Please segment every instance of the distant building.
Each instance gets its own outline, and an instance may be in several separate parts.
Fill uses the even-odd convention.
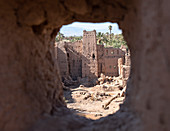
[[[106,75],[107,76],[116,76],[120,75],[118,73],[118,59],[120,58],[124,59],[123,60],[124,63],[125,53],[125,52],[118,48],[108,47],[105,48],[103,45],[97,45],[98,49],[97,51],[98,53],[98,74],[100,75],[102,73]]]
[[[95,30],[91,31],[85,31],[84,29],[83,34],[83,41],[71,42],[60,42],[56,43],[56,58],[58,62],[58,65],[60,69],[60,73],[63,78],[69,76],[70,76],[75,80],[79,77],[83,78],[87,77],[91,79],[94,79],[100,76],[101,72],[107,76],[118,76],[119,74],[118,63],[118,59],[121,58],[123,63],[125,62],[125,51],[122,50],[118,48],[108,47],[104,47],[104,45],[97,45],[96,38],[96,32]]]
[[[82,58],[82,77],[85,77],[94,78],[98,77],[98,69],[97,52],[97,48],[96,37],[96,33],[95,29],[94,31],[85,31],[84,29],[83,34],[83,41]]]

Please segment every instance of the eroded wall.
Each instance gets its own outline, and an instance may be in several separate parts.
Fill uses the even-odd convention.
[[[97,78],[98,76],[98,71],[97,52],[96,35],[96,30],[92,31],[88,31],[84,30],[83,33],[83,38],[82,55],[82,77],[85,78],[87,77],[91,79],[92,80]]]
[[[170,2],[167,0],[148,0],[147,2],[142,0],[131,0],[125,1],[121,0],[109,1],[94,0],[90,1],[86,0],[67,0],[63,1],[55,0],[48,1],[38,0],[31,1],[23,0],[25,1],[16,0],[12,1],[8,0],[2,0],[0,3],[1,7],[0,12],[0,62],[1,60],[0,69],[0,130],[5,131],[11,131],[28,130],[32,127],[37,130],[51,131],[56,130],[119,130],[170,130],[169,121],[170,121],[169,104],[170,97],[169,92],[170,90],[169,85],[170,71],[169,67],[170,55],[169,51],[170,49],[169,43],[170,39],[169,35],[170,29],[170,11],[169,6]],[[54,66],[54,57],[52,48],[53,40],[57,32],[62,25],[70,23],[74,21],[81,21],[102,22],[107,21],[119,23],[131,52],[131,62],[132,67],[127,89],[127,97],[125,102],[117,113],[110,116],[94,122],[77,117],[61,110],[62,100],[62,91],[58,71]]]
[[[73,80],[77,80],[78,77],[82,77],[82,52],[81,54],[82,50],[82,41],[75,41],[77,42],[73,42],[67,43],[66,50],[67,50],[67,54],[69,69],[69,74]]]
[[[106,47],[108,48],[104,48],[104,57],[103,57],[105,65],[105,75],[108,76],[119,76],[118,67],[118,59],[121,58],[123,59],[125,55],[124,51],[121,50],[121,49],[110,47]]]
[[[55,45],[54,50],[55,48],[55,63],[56,63],[55,65],[59,67],[59,70],[58,71],[62,81],[64,80],[64,78],[69,76],[70,75],[68,62],[69,58],[68,60],[68,56],[65,46],[66,48],[67,43],[66,45],[66,42],[56,42]]]

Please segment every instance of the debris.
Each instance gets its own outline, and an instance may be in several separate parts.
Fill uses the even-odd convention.
[[[121,92],[120,95],[121,97],[125,97],[126,87],[126,85]]]
[[[79,87],[84,87],[84,85],[80,85]]]
[[[95,117],[100,116],[102,116],[102,114],[95,114]]]
[[[85,95],[87,93],[85,92],[80,92],[81,95]]]
[[[87,100],[90,96],[91,98],[91,94],[89,92],[84,98],[84,100]]]
[[[105,109],[108,109],[108,105],[115,99],[119,97],[120,97],[120,93],[117,94],[117,95],[112,98],[104,105],[101,106]]]
[[[119,108],[119,104],[122,104],[124,100],[125,96],[126,86],[125,80],[126,82],[128,80],[126,78],[118,77],[109,77],[102,74],[101,73],[101,77],[94,81],[98,84],[94,86],[90,83],[88,78],[79,78],[77,82],[82,83],[76,86],[69,86],[70,90],[67,90],[64,92],[70,92],[70,94],[67,93],[65,93],[66,95],[68,94],[68,99],[66,97],[67,107],[73,109],[81,114],[85,114],[86,118],[97,119],[117,111]],[[76,83],[76,81],[72,81],[71,79],[70,83]],[[102,104],[102,109],[101,107]]]

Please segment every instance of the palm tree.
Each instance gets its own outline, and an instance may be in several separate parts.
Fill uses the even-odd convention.
[[[65,37],[64,34],[61,33],[61,39],[62,41]]]
[[[110,32],[106,32],[106,36],[108,37],[109,33]]]
[[[58,33],[58,38],[60,42],[65,36],[63,35],[65,34],[63,34],[59,32]]]
[[[101,36],[101,32],[98,32],[97,35],[98,38],[102,37]]]
[[[112,27],[113,26],[109,25],[110,35],[110,41],[111,39],[111,33]]]
[[[114,35],[114,34],[115,33],[111,33],[112,39]]]
[[[103,38],[105,34],[103,32],[101,35],[102,39]]]

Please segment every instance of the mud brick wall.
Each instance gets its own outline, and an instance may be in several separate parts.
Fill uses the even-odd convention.
[[[109,0],[105,1],[101,0],[52,0],[48,1],[40,0],[36,0],[32,1],[28,0],[1,0],[0,3],[0,80],[0,131],[21,131],[34,130],[39,131],[74,130],[99,130],[118,130],[122,131],[129,130],[133,131],[148,130],[160,131],[161,130],[170,130],[170,104],[169,106],[170,96],[169,94],[170,90],[169,86],[170,70],[170,48],[169,44],[170,38],[170,12],[170,0],[125,0]],[[127,87],[127,96],[125,101],[118,112],[105,118],[95,121],[87,120],[81,117],[75,116],[68,111],[64,106],[62,98],[62,90],[58,71],[55,67],[53,48],[50,46],[54,44],[54,38],[62,25],[69,24],[75,21],[86,22],[117,22],[123,31],[123,34],[131,52],[131,72]]]

